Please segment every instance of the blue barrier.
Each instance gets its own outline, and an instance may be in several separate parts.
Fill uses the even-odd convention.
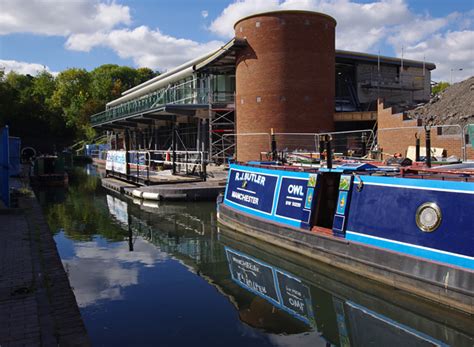
[[[6,126],[0,130],[0,199],[4,203],[6,207],[10,207],[9,175],[10,177],[9,170],[9,131],[8,126]]]
[[[21,155],[21,139],[18,137],[9,137],[9,167],[10,173],[9,171],[10,176],[19,176],[21,172],[20,153]]]

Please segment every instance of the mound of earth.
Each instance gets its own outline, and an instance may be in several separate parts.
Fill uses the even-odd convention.
[[[423,125],[432,117],[432,125],[450,125],[459,124],[462,128],[466,124],[474,124],[474,76],[463,81],[452,85],[435,96],[427,103],[408,111],[408,117],[415,119],[423,118]]]

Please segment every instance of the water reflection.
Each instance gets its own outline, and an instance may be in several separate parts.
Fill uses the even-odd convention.
[[[52,229],[57,231],[55,238],[93,343],[100,345],[188,345],[197,341],[202,345],[352,346],[437,345],[472,346],[471,319],[413,299],[385,287],[376,286],[354,275],[335,271],[331,268],[226,229],[216,230],[214,203],[149,203],[127,200],[120,196],[103,191],[96,177],[79,170],[68,190],[38,192]]]

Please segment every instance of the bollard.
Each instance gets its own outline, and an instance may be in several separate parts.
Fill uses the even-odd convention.
[[[425,126],[426,145],[426,165],[429,169],[431,166],[431,134],[430,136],[431,127],[429,126]]]
[[[175,175],[176,173],[176,127],[175,123],[173,123],[172,130],[172,174]]]
[[[277,149],[276,140],[273,127],[272,129],[271,127],[271,146],[272,160],[275,161],[277,160]]]
[[[415,135],[416,140],[415,155],[415,161],[418,162],[420,161],[420,137],[419,139],[417,132]]]
[[[367,136],[365,132],[364,133],[363,132],[361,137],[362,145],[362,157],[365,157],[367,153],[367,148],[366,150],[367,142]]]
[[[321,137],[320,135],[319,145],[320,161],[324,160],[325,159],[324,152],[325,143],[324,140],[324,135],[322,135]]]

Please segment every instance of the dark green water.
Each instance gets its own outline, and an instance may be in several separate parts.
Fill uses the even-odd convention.
[[[89,173],[84,169],[77,169],[68,188],[53,188],[37,192],[55,239],[92,342],[97,346],[365,346],[434,346],[438,345],[473,346],[471,318],[453,313],[351,275],[337,271],[299,256],[244,237],[230,230],[217,228],[215,204],[211,202],[150,204],[145,206],[106,191],[100,187],[100,180],[89,167]]]

